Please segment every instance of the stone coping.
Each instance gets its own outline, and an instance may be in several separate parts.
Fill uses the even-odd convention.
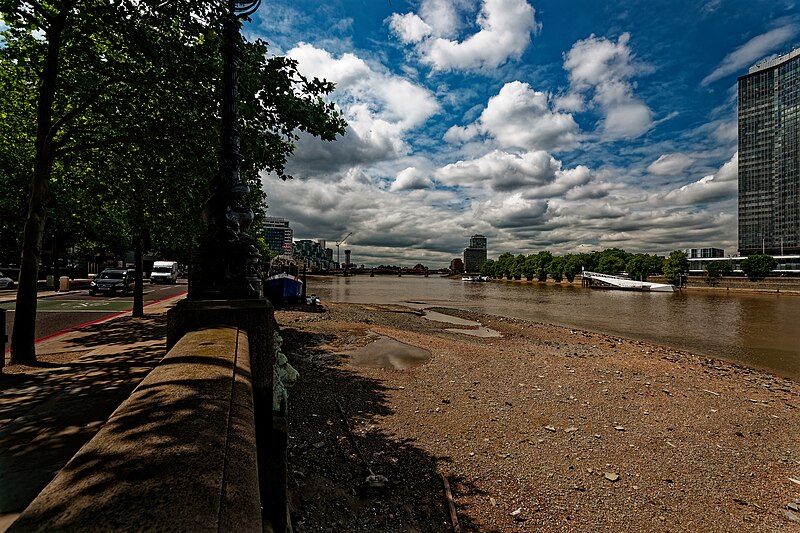
[[[113,414],[95,437],[80,450],[10,527],[9,532],[48,531],[79,531],[83,532],[153,530],[197,532],[206,531],[262,531],[248,335],[232,326],[215,326],[187,333]]]

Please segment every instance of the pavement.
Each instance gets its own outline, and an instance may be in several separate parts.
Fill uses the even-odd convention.
[[[130,394],[135,387],[166,354],[166,310],[186,295],[180,295],[169,299],[155,302],[145,306],[145,317],[135,319],[127,312],[47,338],[36,345],[37,366],[6,366],[0,376],[0,533],[4,532],[17,517],[79,449],[94,436],[114,411]],[[14,298],[12,290],[0,295],[0,302]],[[41,297],[65,293],[44,292]]]

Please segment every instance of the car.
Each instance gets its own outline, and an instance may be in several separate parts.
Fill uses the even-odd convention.
[[[0,273],[0,289],[13,289],[15,286],[14,281],[10,278],[6,276],[1,272]]]
[[[135,281],[135,271],[132,269],[105,269],[90,282],[89,294],[93,296],[99,292],[113,294],[118,292],[125,296],[133,290]]]

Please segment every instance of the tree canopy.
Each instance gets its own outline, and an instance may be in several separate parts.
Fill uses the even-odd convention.
[[[769,274],[778,264],[777,260],[773,257],[769,255],[759,254],[752,255],[741,261],[741,269],[750,281],[760,281],[765,279]]]
[[[86,252],[119,254],[145,244],[152,250],[188,253],[199,233],[201,207],[207,196],[206,187],[216,168],[219,133],[220,82],[222,74],[220,18],[223,2],[177,0],[170,2],[131,0],[0,0],[0,14],[7,25],[0,50],[0,161],[5,164],[0,184],[20,193],[2,201],[0,216],[3,244],[21,251],[17,307],[12,343],[12,362],[35,361],[33,346],[38,272],[44,237],[70,235]],[[240,123],[243,159],[242,178],[250,185],[252,206],[256,213],[263,211],[265,199],[260,184],[260,172],[268,171],[286,179],[285,164],[294,149],[298,130],[331,141],[347,126],[338,111],[324,99],[334,88],[330,82],[302,77],[292,59],[268,57],[266,42],[241,42]]]

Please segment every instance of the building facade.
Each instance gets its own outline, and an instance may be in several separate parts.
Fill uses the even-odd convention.
[[[289,226],[289,221],[285,219],[276,217],[265,217],[264,221],[263,232],[264,238],[269,247],[270,251],[276,253],[284,255],[293,255],[293,230]]]
[[[464,272],[464,264],[462,258],[453,258],[450,263],[449,269],[451,272],[462,273]]]
[[[738,207],[738,240],[739,254],[743,256],[764,253],[773,255],[800,254],[800,48],[790,53],[758,64],[750,68],[747,74],[738,79],[738,133],[739,137],[738,184],[739,188]]]
[[[687,254],[687,258],[691,259],[698,258],[718,258],[725,257],[724,249],[716,248],[692,248],[683,250]]]
[[[464,249],[463,256],[464,272],[475,273],[480,272],[480,269],[487,260],[487,237],[477,234],[470,237],[469,246]]]
[[[295,256],[305,262],[307,266],[323,270],[328,270],[332,268],[334,264],[330,259],[331,254],[328,249],[323,248],[320,242],[306,239],[300,240],[294,242]]]

